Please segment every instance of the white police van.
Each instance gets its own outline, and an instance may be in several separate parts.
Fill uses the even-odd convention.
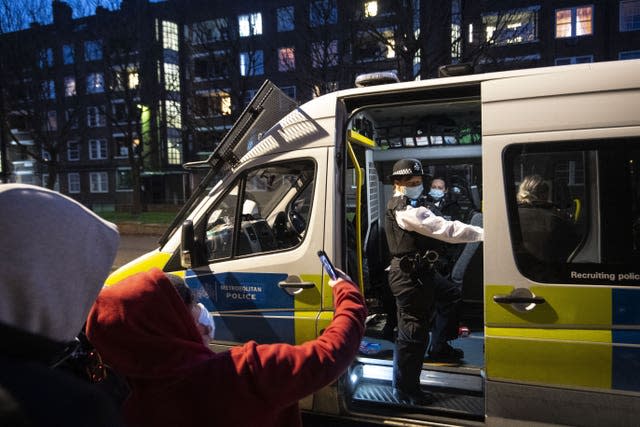
[[[430,425],[634,425],[640,415],[640,262],[640,60],[632,60],[523,70],[364,87],[330,93],[300,106],[267,81],[208,160],[186,166],[205,171],[201,183],[160,242],[159,248],[114,272],[107,283],[153,266],[182,275],[214,317],[217,330],[212,348],[221,349],[246,341],[302,343],[319,335],[332,317],[332,294],[316,253],[321,248],[362,286],[370,313],[364,350],[341,380],[300,402],[304,410],[372,420]],[[384,180],[396,159],[419,158],[430,175],[444,177],[455,192],[463,221],[479,210],[484,215],[485,240],[464,271],[462,320],[471,332],[454,343],[466,352],[461,364],[437,363],[425,359],[420,383],[437,397],[431,405],[418,407],[394,400],[390,384],[393,342],[380,332],[390,315],[385,269],[384,211],[392,186]],[[551,189],[549,203],[573,222],[578,238],[569,257],[560,261],[534,260],[523,245],[524,228],[516,201],[517,184],[533,173],[543,177]]]

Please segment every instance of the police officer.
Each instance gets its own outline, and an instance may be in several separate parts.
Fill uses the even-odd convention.
[[[402,159],[394,164],[391,177],[394,185],[394,193],[387,206],[385,217],[385,227],[390,253],[392,257],[389,270],[389,284],[398,306],[398,333],[396,338],[393,365],[393,380],[394,392],[399,401],[414,404],[428,404],[433,397],[420,389],[419,379],[428,340],[429,322],[433,308],[434,294],[434,277],[433,264],[437,261],[438,253],[433,249],[439,245],[434,239],[450,243],[459,243],[480,241],[484,238],[482,228],[468,225],[457,221],[449,221],[435,214],[421,203],[423,190],[423,169],[420,161],[413,159]]]

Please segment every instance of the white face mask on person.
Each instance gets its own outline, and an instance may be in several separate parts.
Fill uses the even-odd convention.
[[[430,196],[436,200],[439,200],[443,198],[445,194],[443,190],[432,188],[429,193]]]
[[[399,189],[401,193],[405,196],[410,199],[415,199],[419,198],[422,194],[423,190],[423,185],[421,184],[413,187],[401,186]]]

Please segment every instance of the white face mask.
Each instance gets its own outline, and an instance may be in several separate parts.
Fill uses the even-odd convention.
[[[411,187],[401,186],[399,190],[405,196],[410,199],[415,199],[419,198],[422,194],[423,190],[423,186],[421,183],[420,185],[413,187]]]

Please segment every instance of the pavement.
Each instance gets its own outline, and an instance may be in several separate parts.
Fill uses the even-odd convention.
[[[126,234],[121,234],[118,250],[114,263],[112,267],[112,271],[132,260],[158,247],[158,242],[160,238],[160,235],[127,234]]]

